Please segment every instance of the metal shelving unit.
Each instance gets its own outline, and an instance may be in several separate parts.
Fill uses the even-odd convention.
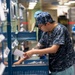
[[[11,8],[10,4],[11,0],[6,0],[7,10],[8,8],[7,19],[7,32],[5,32],[1,33],[5,36],[5,40],[3,40],[7,42],[7,45],[10,50],[10,52],[8,56],[8,68],[5,69],[8,69],[8,74],[6,75],[13,75],[13,71],[12,62],[12,57],[13,59],[12,55],[12,51],[11,44],[12,40],[14,40],[13,36],[17,37],[17,39],[21,41],[24,40],[36,40],[36,32],[31,32],[31,33],[27,31],[28,32],[19,32],[16,34],[15,32],[11,32],[11,13],[10,10],[11,10],[10,6]],[[4,71],[4,73],[5,73],[5,72]]]
[[[13,59],[12,53],[11,42],[15,39],[13,38],[14,36],[18,39],[17,40],[21,41],[25,40],[32,41],[36,41],[37,40],[36,36],[36,32],[29,32],[27,31],[23,32],[19,32],[16,34],[15,32],[11,32],[11,18],[10,5],[11,0],[6,0],[7,9],[9,10],[7,14],[7,32],[5,32],[1,33],[5,36],[5,40],[2,42],[7,42],[7,45],[10,51],[9,55],[8,56],[8,67],[7,65],[3,74],[4,75],[48,75],[49,72],[47,71],[49,71],[48,64],[45,63],[41,64],[36,64],[32,65],[28,64],[20,65],[14,66],[16,65],[12,65],[13,61],[12,59]],[[31,62],[29,60],[26,61]],[[38,61],[40,61],[39,59]]]

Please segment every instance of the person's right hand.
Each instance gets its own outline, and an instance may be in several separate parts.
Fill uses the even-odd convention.
[[[30,50],[26,52],[23,54],[25,59],[26,57],[27,59],[31,57],[33,55],[34,49],[33,49],[31,50]]]

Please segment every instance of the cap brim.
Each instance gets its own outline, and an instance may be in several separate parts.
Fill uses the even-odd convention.
[[[36,20],[35,27],[38,27],[38,24]]]

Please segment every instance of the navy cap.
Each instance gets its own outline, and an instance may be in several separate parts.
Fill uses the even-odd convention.
[[[44,25],[48,22],[52,23],[55,22],[52,18],[50,14],[47,12],[42,12],[38,15],[37,14],[36,20],[36,24],[35,25],[37,28],[39,24],[44,24]]]
[[[39,14],[43,12],[40,10],[38,12],[37,10],[34,14],[34,18],[36,19]]]
[[[42,12],[43,11],[39,10],[35,12],[34,15],[35,21],[36,19],[38,16],[38,15],[42,13]],[[34,23],[37,25],[34,26],[38,26],[38,23]]]

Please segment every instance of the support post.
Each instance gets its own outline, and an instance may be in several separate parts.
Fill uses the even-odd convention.
[[[8,56],[8,75],[12,75],[12,57],[11,44],[11,22],[10,9],[11,8],[10,4],[11,0],[6,0],[7,7],[8,11],[7,16],[7,41],[8,47],[10,50],[10,52]]]

